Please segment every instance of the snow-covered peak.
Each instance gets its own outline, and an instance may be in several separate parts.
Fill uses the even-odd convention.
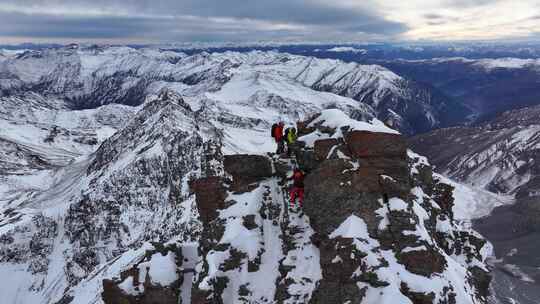
[[[532,68],[536,68],[540,66],[540,59],[534,58],[525,59],[521,58],[505,57],[507,58],[493,58],[473,59],[462,57],[442,57],[438,58],[415,60],[402,60],[411,63],[430,63],[434,64],[449,63],[460,63],[480,68],[489,71],[496,69],[513,69]]]
[[[482,67],[487,70],[498,69],[496,68],[509,69],[520,69],[526,67],[540,67],[540,59],[531,59],[509,58],[500,58],[498,59],[482,59],[475,62],[474,65]]]
[[[361,49],[353,47],[345,47],[341,46],[343,47],[335,47],[325,50],[328,52],[346,52],[357,53],[366,54],[368,51],[365,49]]]
[[[373,119],[369,122],[357,121],[352,119],[340,110],[336,109],[329,109],[321,112],[320,116],[319,116],[308,125],[311,127],[322,126],[337,130],[339,130],[343,127],[349,127],[349,131],[364,131],[386,133],[399,134],[399,132],[388,127],[378,119]]]

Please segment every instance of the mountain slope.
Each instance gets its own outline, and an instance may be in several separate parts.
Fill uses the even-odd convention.
[[[488,120],[505,111],[536,105],[539,103],[540,93],[537,86],[540,79],[540,65],[535,56],[529,55],[531,59],[507,58],[489,59],[494,54],[485,54],[486,59],[471,59],[459,57],[439,58],[424,60],[408,60],[374,61],[401,75],[422,83],[428,83],[448,95],[459,100],[465,105],[474,110],[477,119]]]
[[[1,231],[2,273],[17,278],[2,287],[2,293],[10,303],[34,303],[39,302],[54,303],[60,300],[66,288],[73,286],[86,277],[100,264],[108,262],[127,250],[140,247],[144,241],[195,238],[200,227],[195,220],[186,188],[191,175],[200,175],[204,156],[204,146],[210,148],[212,140],[220,140],[204,123],[197,123],[192,110],[181,100],[165,93],[159,99],[146,105],[122,130],[108,140],[90,157],[71,164],[58,174],[59,181],[46,190],[35,193],[31,197],[9,201],[2,205]]]
[[[164,89],[157,97],[148,100],[117,133],[104,141],[94,153],[78,159],[52,174],[54,180],[47,187],[2,203],[0,214],[0,274],[13,279],[0,287],[4,299],[11,303],[114,303],[120,301],[146,303],[156,296],[164,303],[177,303],[180,298],[192,303],[205,303],[210,299],[227,303],[245,301],[254,303],[316,301],[328,303],[335,278],[329,272],[335,256],[331,244],[348,244],[347,238],[354,246],[339,254],[347,271],[358,270],[353,282],[361,282],[360,289],[342,297],[367,303],[379,299],[411,301],[424,296],[432,303],[441,303],[455,297],[464,303],[482,303],[485,297],[487,277],[484,261],[488,246],[478,235],[453,221],[451,187],[431,179],[427,163],[416,156],[406,153],[403,140],[379,121],[370,123],[350,120],[337,110],[326,110],[301,133],[319,139],[308,144],[299,160],[303,167],[310,162],[315,166],[307,181],[306,216],[287,209],[286,188],[281,178],[292,170],[292,163],[259,155],[235,155],[235,149],[264,149],[265,145],[234,143],[239,140],[228,136],[234,129],[249,130],[255,118],[229,120],[203,101],[196,110],[173,91]],[[340,153],[341,148],[327,146],[328,162],[318,157],[313,163],[312,153],[320,154],[320,144],[329,140],[338,143],[349,137],[346,125],[350,132],[368,132],[384,138],[390,133],[388,145],[369,145],[360,139],[347,139],[352,148],[368,146],[375,157],[364,163],[363,155]],[[333,195],[359,195],[361,201],[375,209],[364,209],[363,204],[345,199],[341,202],[359,210],[343,208],[338,216],[322,215],[310,208],[325,205]],[[335,187],[326,194],[309,188],[320,184],[321,173],[333,175],[329,182],[340,183],[352,175],[353,187]],[[371,181],[382,176],[385,189],[375,190]],[[432,295],[420,285],[428,280],[438,292]],[[393,202],[387,211],[380,191],[386,192]],[[419,266],[434,257],[438,257],[429,269]],[[362,231],[356,223],[367,222],[368,231]],[[401,216],[414,219],[414,223],[401,223]],[[413,178],[416,188],[409,188],[408,178]],[[342,162],[348,170],[332,166]],[[357,174],[364,175],[358,184]],[[408,160],[414,170],[409,172]],[[327,232],[324,227],[335,227]],[[266,133],[264,129],[253,133]]]
[[[540,107],[537,106],[506,112],[492,120],[475,127],[460,127],[438,130],[411,138],[410,143],[415,150],[429,157],[440,172],[459,180],[496,192],[525,196],[534,195],[538,188],[538,162],[537,157],[540,146],[540,126],[538,120],[540,113]]]

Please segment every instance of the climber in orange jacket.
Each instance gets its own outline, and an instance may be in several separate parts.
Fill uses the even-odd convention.
[[[295,204],[296,199],[298,199],[299,206],[302,207],[303,203],[304,193],[304,173],[298,168],[296,168],[293,173],[292,177],[288,179],[293,179],[293,185],[290,191],[290,200],[291,208],[293,208]]]

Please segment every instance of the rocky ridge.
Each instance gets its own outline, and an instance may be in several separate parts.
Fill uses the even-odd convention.
[[[426,160],[409,152],[402,137],[376,120],[369,122],[351,120],[340,110],[326,110],[319,116],[298,125],[305,146],[297,153],[298,164],[307,172],[305,214],[287,208],[287,184],[283,179],[291,170],[293,163],[264,155],[237,155],[228,136],[231,129],[215,127],[218,122],[230,126],[257,124],[257,120],[217,114],[209,109],[210,102],[196,108],[173,90],[164,90],[154,99],[150,100],[116,133],[102,143],[95,153],[66,167],[51,188],[7,201],[0,211],[0,273],[13,278],[0,288],[7,300],[16,303],[155,303],[157,298],[166,303],[306,303],[326,303],[332,298],[370,302],[398,299],[415,303],[483,303],[488,278],[484,262],[487,246],[480,236],[453,221],[452,207],[455,191],[432,175]],[[342,271],[334,271],[336,263]]]
[[[190,293],[192,303],[315,303],[344,302],[375,303],[486,303],[490,278],[484,262],[489,245],[478,234],[457,224],[453,219],[454,189],[433,176],[431,168],[425,159],[407,150],[406,142],[400,135],[356,130],[345,127],[339,131],[316,119],[300,124],[305,139],[314,132],[326,134],[329,138],[315,141],[298,152],[298,163],[307,171],[305,215],[287,207],[288,203],[284,196],[287,186],[283,177],[290,173],[293,164],[288,160],[257,155],[233,155],[216,158],[223,162],[223,172],[191,182],[203,226],[199,251],[201,258]],[[116,286],[125,285],[126,276],[119,278]],[[105,303],[116,303],[113,297]]]

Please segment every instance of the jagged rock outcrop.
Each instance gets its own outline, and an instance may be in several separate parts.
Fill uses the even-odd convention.
[[[407,151],[405,139],[398,135],[354,130],[344,127],[335,127],[330,131],[323,121],[332,117],[323,117],[301,125],[311,127],[311,133],[326,134],[332,138],[315,140],[311,148],[307,146],[299,157],[311,154],[310,149],[314,150],[316,162],[306,178],[306,196],[304,208],[316,233],[314,240],[319,247],[321,256],[322,278],[310,302],[315,303],[358,301],[362,303],[385,302],[387,295],[397,293],[401,298],[400,303],[460,303],[467,300],[473,303],[485,303],[490,277],[483,263],[482,248],[486,243],[479,235],[467,229],[457,226],[453,219],[453,187],[436,180],[426,160]],[[463,279],[466,285],[452,278],[457,266],[468,274]],[[385,269],[400,269],[411,277],[401,274],[388,275]],[[430,288],[419,288],[418,281],[423,281],[431,281]],[[309,134],[302,137],[311,141]]]
[[[246,192],[250,190],[250,185],[258,181],[268,178],[272,176],[272,168],[270,160],[267,157],[258,155],[244,155],[241,154],[237,155],[228,155],[224,157],[224,171],[232,176],[231,190],[238,192]]]
[[[382,127],[369,130],[358,130],[359,125],[339,127],[326,123],[335,113],[329,111],[305,124],[311,129],[300,139],[305,141],[298,155],[298,164],[311,163],[306,179],[304,211],[308,217],[288,208],[289,203],[285,196],[288,187],[284,178],[292,171],[292,163],[286,160],[252,155],[225,156],[224,175],[219,179],[227,194],[217,205],[219,210],[211,211],[212,217],[201,212],[201,220],[206,218],[199,249],[202,258],[192,294],[192,303],[332,303],[336,302],[381,303],[486,303],[490,277],[484,262],[485,241],[473,231],[458,225],[453,219],[454,187],[441,181],[424,158],[408,151],[404,138]],[[259,290],[262,279],[265,284],[265,292]],[[235,190],[235,183],[242,185],[242,191]],[[206,197],[205,193],[196,191],[196,196]],[[268,287],[271,277],[276,286]],[[313,133],[322,138],[313,141]]]
[[[151,250],[147,250],[143,259],[139,261],[126,270],[120,273],[120,277],[112,280],[107,279],[103,281],[103,291],[101,295],[104,304],[177,304],[181,301],[180,288],[184,280],[183,271],[183,261],[182,250],[174,245],[170,245],[166,247],[157,246]]]

